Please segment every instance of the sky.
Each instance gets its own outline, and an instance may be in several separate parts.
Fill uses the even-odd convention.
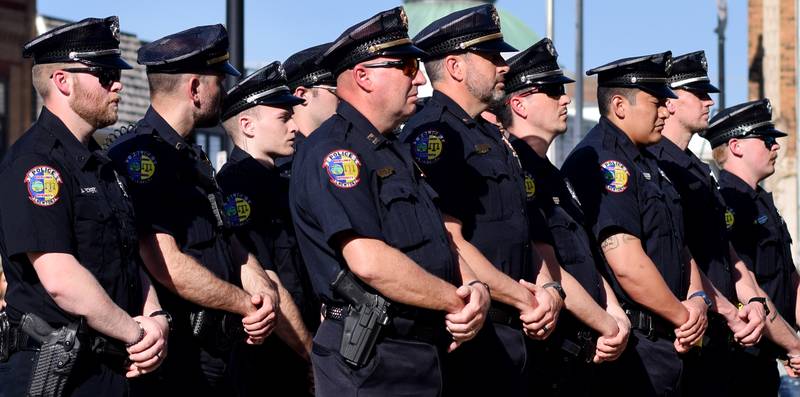
[[[672,50],[674,55],[705,49],[707,55],[711,80],[717,83],[718,69],[717,35],[714,31],[717,24],[717,0],[584,0],[584,71],[620,58]],[[346,28],[379,12],[402,4],[402,0],[293,0],[245,0],[245,66],[256,67],[274,60],[282,60],[299,50],[334,39]],[[106,0],[39,0],[37,4],[39,14],[70,20],[77,20],[87,17],[119,16],[122,31],[136,35],[145,40],[152,40],[197,25],[225,23],[225,0],[145,0],[114,2]],[[729,0],[725,50],[726,104],[730,106],[747,100],[747,0]],[[576,0],[555,0],[555,23],[554,42],[560,56],[559,61],[566,69],[575,70],[576,48]],[[541,37],[546,35],[546,0],[498,0],[495,6],[516,15]]]

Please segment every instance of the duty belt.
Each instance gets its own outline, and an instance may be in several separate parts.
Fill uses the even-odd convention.
[[[92,333],[92,334],[80,336],[87,341],[86,347],[88,351],[98,356],[100,360],[116,370],[123,370],[129,356],[123,343],[109,338]],[[10,326],[8,333],[9,341],[8,346],[9,352],[9,356],[21,351],[39,351],[40,344],[30,337],[17,326]]]
[[[518,314],[496,303],[492,303],[488,311],[488,317],[493,323],[505,325],[514,328],[521,329],[522,324]]]
[[[421,321],[417,319],[407,317],[401,314],[400,316],[393,315],[390,321],[391,326],[386,330],[385,336],[422,342],[439,346],[444,343],[448,343],[453,340],[445,330],[443,317],[441,323],[436,324],[430,321]],[[345,320],[350,312],[350,306],[345,304],[329,303],[322,303],[321,308],[321,313],[324,318],[340,322]]]
[[[669,339],[674,339],[674,328],[667,321],[643,311],[632,309],[626,309],[625,311],[631,322],[631,328],[641,330],[650,339],[654,339],[658,337]]]

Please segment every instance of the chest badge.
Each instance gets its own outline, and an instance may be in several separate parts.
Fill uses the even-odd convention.
[[[435,163],[440,157],[442,153],[445,140],[443,136],[438,132],[434,130],[429,130],[421,133],[414,140],[412,145],[414,158],[421,163],[426,165]]]
[[[727,208],[725,212],[724,217],[726,228],[727,229],[729,230],[734,226],[735,220],[734,212],[729,208]]]
[[[491,149],[491,145],[487,144],[483,143],[485,144],[476,144],[475,147],[475,153],[482,155],[489,153]]]
[[[26,183],[29,197],[32,203],[39,206],[50,206],[54,204],[59,200],[60,186],[63,182],[61,178],[60,173],[53,168],[45,165],[41,165],[32,168],[27,172],[24,181]]]
[[[149,182],[155,173],[157,164],[155,156],[151,153],[146,151],[135,151],[126,158],[126,166],[129,178],[135,183],[139,183],[140,184]]]
[[[252,208],[252,202],[246,195],[239,193],[230,194],[224,204],[224,215],[228,218],[230,225],[235,227],[244,225],[248,223],[250,219]]]
[[[382,168],[377,171],[377,175],[381,178],[386,178],[394,174],[395,172],[394,168],[392,167],[386,167]]]
[[[327,155],[324,160],[322,165],[326,170],[328,174],[330,183],[339,188],[352,188],[358,185],[360,178],[359,178],[361,163],[357,155],[351,151],[347,150],[335,150]]]
[[[535,181],[529,173],[525,172],[524,175],[524,182],[526,197],[527,201],[531,201],[535,197],[536,189]]]
[[[626,167],[621,162],[614,160],[610,160],[602,163],[601,168],[603,175],[606,190],[613,193],[619,193],[623,192],[627,189],[629,176],[630,174]]]

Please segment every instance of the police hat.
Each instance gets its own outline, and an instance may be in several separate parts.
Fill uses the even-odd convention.
[[[364,21],[360,22],[344,31],[321,55],[318,63],[332,72],[335,76],[343,71],[371,58],[382,57],[413,57],[417,58],[425,56],[425,52],[413,45],[407,33],[408,25],[408,19],[403,7],[397,7],[386,11],[383,11]]]
[[[754,135],[781,137],[787,136],[787,134],[776,129],[772,121],[772,108],[769,99],[755,100],[724,109],[710,119],[708,129],[700,135],[709,141],[713,149],[731,139]]]
[[[290,56],[282,63],[285,70],[289,88],[293,91],[299,86],[310,87],[316,85],[321,85],[336,86],[336,79],[330,71],[320,66],[316,62],[320,55],[330,47],[331,43],[326,43],[302,50]]]
[[[123,69],[132,69],[130,65],[121,58],[121,52],[119,48],[119,21],[117,15],[101,19],[95,18],[87,18],[77,22],[64,25],[51,30],[29,41],[23,48],[23,58],[33,58],[34,64],[78,62],[91,66],[96,66]]]
[[[707,74],[707,63],[704,51],[697,51],[672,58],[672,66],[668,78],[669,85],[673,89],[682,89],[699,92],[710,93],[719,93],[719,89],[710,83],[710,80]]]
[[[500,18],[493,4],[486,4],[469,8],[449,14],[433,22],[423,29],[414,39],[414,43],[429,54],[429,58],[441,57],[450,53],[467,51],[484,52],[513,52],[518,50],[505,42],[501,31]]]
[[[258,70],[242,80],[229,91],[223,101],[221,115],[221,120],[226,120],[245,110],[258,105],[279,106],[293,106],[304,102],[304,99],[292,95],[288,86],[284,69],[279,62],[276,61]]]
[[[658,98],[678,98],[668,86],[667,77],[671,70],[672,57],[671,52],[667,52],[635,57],[626,58],[614,61],[602,66],[597,67],[586,72],[587,76],[598,74],[598,87],[612,87],[635,88],[648,92]]]
[[[227,32],[224,26],[219,24],[191,28],[159,39],[144,45],[139,49],[137,62],[142,65],[146,65],[148,73],[195,73],[213,71],[217,71],[239,77],[240,73],[229,63],[228,40]]]
[[[508,60],[509,70],[505,76],[505,89],[506,93],[512,93],[524,88],[535,86],[550,84],[562,84],[575,82],[574,80],[566,77],[557,62],[558,55],[550,38],[544,38],[527,49],[517,54]]]

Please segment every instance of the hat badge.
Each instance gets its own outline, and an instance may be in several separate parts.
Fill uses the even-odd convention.
[[[547,50],[551,56],[557,56],[556,51],[552,42],[550,41],[548,41],[546,47]]]
[[[771,103],[768,99],[764,101],[766,102],[765,104],[767,111],[767,112],[771,114],[772,112],[772,108]]]
[[[665,67],[664,71],[668,76],[671,72],[672,64],[672,58],[671,56],[667,56],[665,60]]]
[[[277,70],[278,74],[279,74],[281,79],[286,79],[286,73],[284,68],[283,65],[278,65]]]
[[[492,8],[492,13],[491,17],[494,24],[499,27],[500,25],[500,18],[498,14],[496,9],[493,6]]]
[[[115,40],[119,41],[120,37],[119,20],[115,18],[114,18],[111,23],[109,27],[110,30]]]
[[[400,16],[401,22],[403,26],[407,31],[408,28],[408,18],[404,9],[402,7],[400,11]]]
[[[701,65],[703,69],[703,70],[707,72],[708,64],[707,66],[707,61],[704,55],[701,55],[700,60]]]

